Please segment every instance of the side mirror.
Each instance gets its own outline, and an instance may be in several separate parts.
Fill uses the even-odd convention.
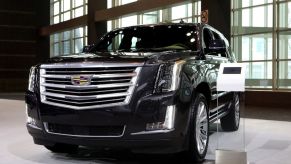
[[[225,43],[224,40],[218,39],[216,40],[211,40],[209,44],[209,51],[212,52],[225,52],[227,48]]]
[[[88,45],[84,46],[82,51],[83,53],[90,52],[95,45],[96,44],[90,44],[92,45]]]

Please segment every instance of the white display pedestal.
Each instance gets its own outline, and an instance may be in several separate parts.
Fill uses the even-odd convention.
[[[218,73],[217,86],[217,92],[223,91],[224,92],[244,92],[245,90],[245,64],[239,63],[221,63],[220,68]],[[218,164],[248,164],[247,159],[247,155],[245,141],[245,122],[243,119],[243,141],[244,151],[225,150],[219,149],[219,142],[217,142],[217,148],[215,154],[215,163]],[[217,134],[218,132],[218,123],[217,125]],[[217,106],[218,104],[218,100],[217,100]],[[218,119],[217,122],[219,122]]]

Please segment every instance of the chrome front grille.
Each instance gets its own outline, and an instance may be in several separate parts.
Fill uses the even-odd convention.
[[[40,74],[40,80],[41,102],[50,105],[74,109],[78,110],[105,107],[128,104],[131,98],[134,89],[136,85],[138,75],[140,71],[142,64],[138,63],[119,64],[93,63],[71,63],[67,64],[63,64],[41,65]]]

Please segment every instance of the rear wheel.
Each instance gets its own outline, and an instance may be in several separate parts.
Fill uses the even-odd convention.
[[[234,131],[238,130],[240,122],[240,105],[239,94],[235,93],[234,92],[234,96],[230,106],[229,113],[225,116],[220,119],[221,123],[221,126],[224,131]]]
[[[208,108],[206,99],[204,95],[200,93],[199,92],[196,96],[195,100],[191,103],[191,112],[192,112],[190,120],[190,145],[188,155],[192,161],[193,160],[199,162],[203,161],[206,155],[207,150],[208,146],[209,137],[208,134],[209,125]]]
[[[47,149],[55,153],[73,153],[77,152],[78,148],[78,145],[74,145],[66,144],[56,143],[55,145],[51,146],[45,146]]]

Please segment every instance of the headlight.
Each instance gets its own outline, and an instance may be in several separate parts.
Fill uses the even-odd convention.
[[[28,90],[32,92],[34,91],[35,79],[35,71],[36,67],[31,67],[29,75],[29,77]]]
[[[175,63],[169,64],[163,64],[160,66],[158,76],[157,76],[155,92],[166,92],[173,91],[177,90],[180,84],[180,76],[182,68],[182,67],[185,62],[184,60],[179,60],[181,61],[176,61]]]

